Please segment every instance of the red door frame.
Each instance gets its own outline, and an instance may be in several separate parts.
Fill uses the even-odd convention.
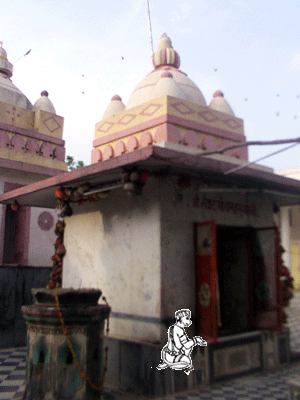
[[[206,340],[212,342],[217,342],[218,336],[218,320],[217,285],[217,244],[216,225],[215,221],[206,221],[202,223],[194,223],[194,230],[195,260],[195,272],[196,308],[197,334],[202,336]],[[277,324],[263,327],[257,326],[253,313],[254,301],[253,295],[254,287],[254,265],[255,259],[252,248],[252,240],[249,235],[248,242],[249,281],[249,324],[250,328],[277,330],[281,331],[283,318],[282,305],[282,296],[280,282],[280,271],[281,259],[279,234],[277,228],[272,227],[254,229],[258,231],[273,229],[275,232],[276,281],[276,288],[271,289],[276,291],[276,296]],[[200,234],[202,228],[202,238]]]
[[[194,226],[195,263],[196,288],[196,308],[197,334],[202,336],[205,340],[216,343],[218,336],[217,281],[217,260],[216,237],[216,225],[215,221],[207,221],[202,223],[195,223]]]

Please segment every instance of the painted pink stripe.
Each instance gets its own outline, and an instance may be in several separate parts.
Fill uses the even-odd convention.
[[[0,129],[10,132],[16,133],[33,138],[40,140],[46,141],[54,144],[63,146],[65,145],[65,141],[64,140],[49,136],[48,135],[18,127],[1,122],[0,123]]]

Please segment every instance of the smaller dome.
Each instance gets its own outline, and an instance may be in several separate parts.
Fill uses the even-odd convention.
[[[37,100],[33,106],[33,111],[37,111],[40,110],[48,112],[54,114],[56,114],[56,111],[52,103],[48,97],[48,95],[49,95],[47,91],[42,91],[41,93],[41,97]]]
[[[121,112],[125,109],[125,106],[120,96],[118,95],[116,95],[111,98],[111,102],[110,103],[107,107],[103,115],[102,119],[105,119],[113,116]]]
[[[213,98],[208,107],[214,110],[233,116],[235,116],[233,111],[228,102],[224,99],[224,95],[222,91],[218,90],[214,93]]]
[[[160,78],[155,86],[152,94],[153,98],[158,98],[165,95],[185,100],[187,100],[187,99],[184,92],[178,83],[173,79],[173,74],[168,71],[166,71],[162,73]]]
[[[154,54],[152,59],[154,67],[157,68],[163,65],[167,65],[172,66],[176,68],[180,68],[180,58],[178,53],[173,49],[171,39],[166,35],[168,34],[164,33],[161,38],[159,42],[158,49]]]
[[[2,73],[2,77],[3,75],[8,78],[12,77],[13,73],[13,66],[8,60],[6,51],[2,48],[3,44],[4,43],[0,42],[0,72]]]

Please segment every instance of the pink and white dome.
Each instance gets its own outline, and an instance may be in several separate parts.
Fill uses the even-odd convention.
[[[34,112],[35,111],[40,110],[48,112],[54,114],[56,114],[56,112],[52,102],[51,101],[48,97],[48,92],[46,91],[42,91],[41,93],[41,97],[36,101],[33,107]]]
[[[218,90],[214,93],[213,97],[214,96],[208,107],[216,111],[218,111],[228,115],[235,116],[233,111],[228,102],[224,99],[224,95],[222,91]]]
[[[14,85],[10,78],[12,77],[13,73],[13,65],[8,61],[7,54],[3,47],[2,47],[4,43],[0,42],[0,101],[20,107],[26,109],[31,109],[32,105],[25,95]]]
[[[105,119],[113,116],[117,114],[125,109],[125,106],[120,96],[118,95],[116,95],[111,98],[111,102],[110,103],[107,107],[103,115],[102,119]]]
[[[180,98],[200,106],[207,106],[206,102],[201,92],[195,83],[188,78],[186,74],[179,70],[180,64],[180,58],[178,54],[173,48],[170,38],[165,33],[160,39],[157,52],[153,56],[152,60],[155,69],[140,82],[132,93],[127,105],[126,109],[133,108],[161,96],[166,95]]]

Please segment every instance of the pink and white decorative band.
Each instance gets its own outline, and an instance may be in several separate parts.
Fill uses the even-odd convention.
[[[1,122],[0,123],[0,130],[3,130],[7,132],[13,133],[17,133],[23,136],[33,138],[37,140],[41,140],[49,142],[58,145],[63,146],[65,145],[65,141],[61,139],[57,138],[41,133],[19,127]]]
[[[45,141],[40,146],[35,139],[25,137],[17,133],[13,135],[11,139],[6,131],[0,129],[0,148],[6,148],[17,151],[27,153],[38,155],[44,157],[56,159],[60,161],[65,161],[65,150],[64,146],[60,145],[53,147],[52,143]]]
[[[219,145],[213,136],[207,135],[201,138],[197,132],[190,130],[182,137],[179,130],[176,126],[169,124],[162,124],[156,131],[154,135],[148,131],[143,132],[139,140],[135,136],[131,136],[128,140],[127,143],[123,140],[118,141],[114,146],[107,144],[104,148],[98,149],[93,149],[92,154],[92,164],[101,161],[105,161],[112,158],[117,157],[125,153],[129,153],[137,149],[146,147],[154,143],[167,142],[186,145],[187,147],[197,148],[208,151],[213,151],[218,149],[227,147],[233,143],[224,139]],[[234,149],[224,152],[225,155],[248,161],[248,152],[246,147],[242,147],[240,148]]]

